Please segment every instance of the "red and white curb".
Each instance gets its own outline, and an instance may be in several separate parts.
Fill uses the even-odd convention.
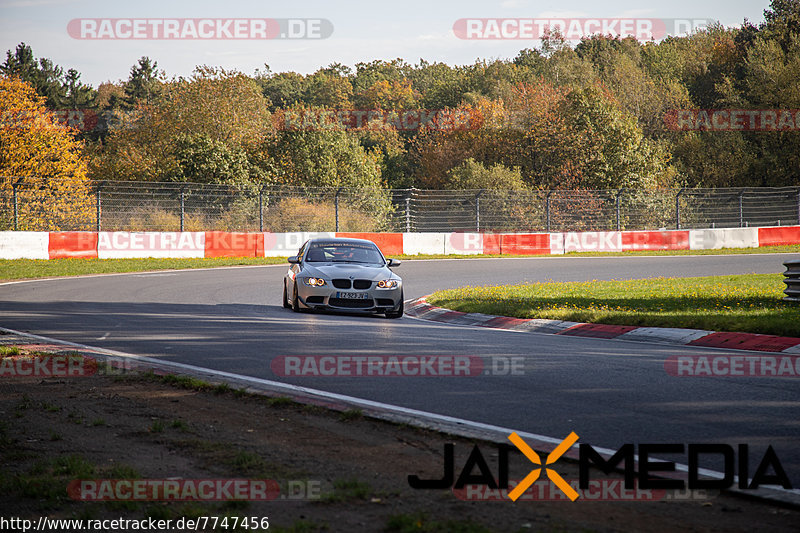
[[[540,319],[525,319],[476,313],[466,313],[433,306],[427,302],[427,297],[421,297],[406,304],[405,313],[409,316],[426,320],[450,324],[559,335],[660,343],[791,354],[800,354],[800,338],[771,335],[733,332],[718,332],[694,329],[627,326],[585,323],[567,321]]]

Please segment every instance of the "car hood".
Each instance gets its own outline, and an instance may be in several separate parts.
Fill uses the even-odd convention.
[[[311,276],[328,278],[332,279],[339,278],[368,279],[374,281],[385,279],[401,279],[397,275],[392,272],[388,267],[363,264],[349,263],[315,263],[314,265],[306,264],[302,270],[302,274]]]

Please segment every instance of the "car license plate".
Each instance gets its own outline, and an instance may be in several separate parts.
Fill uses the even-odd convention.
[[[346,299],[368,299],[368,293],[343,292],[342,292],[337,292],[337,298]]]

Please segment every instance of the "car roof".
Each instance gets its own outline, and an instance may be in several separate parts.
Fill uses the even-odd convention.
[[[327,238],[321,237],[317,237],[308,240],[309,244],[314,243],[321,243],[330,242],[343,243],[360,244],[362,245],[366,244],[370,244],[375,246],[379,249],[374,242],[367,239],[351,238],[331,237]]]

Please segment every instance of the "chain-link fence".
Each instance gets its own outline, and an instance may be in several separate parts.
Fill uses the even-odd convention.
[[[13,180],[13,188],[0,192],[1,230],[15,230],[237,231],[352,231],[439,232],[462,231],[588,231],[800,225],[800,187],[774,188],[676,189],[646,190],[551,190],[547,191],[375,189],[232,186],[189,183],[168,183],[108,181],[94,183],[91,190],[73,198],[55,197],[46,189],[29,187],[24,180]]]

